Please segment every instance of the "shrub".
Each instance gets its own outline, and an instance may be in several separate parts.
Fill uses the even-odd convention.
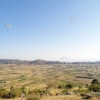
[[[66,92],[68,92],[67,88],[66,90],[65,88],[62,92],[62,94],[66,94]]]
[[[0,93],[1,97],[2,98],[9,98],[9,93],[6,89],[5,91],[2,91],[1,95]]]
[[[69,84],[66,85],[66,88],[70,89],[74,86],[73,85],[69,83]]]
[[[83,97],[86,96],[86,93],[81,93],[79,94]]]
[[[92,84],[87,88],[91,91],[98,92],[100,92],[100,85],[96,84]]]
[[[22,94],[21,89],[20,89],[16,87],[11,87],[9,94],[10,99],[11,98],[18,97]]]
[[[75,93],[78,93],[82,95],[86,95],[84,94],[91,92],[87,89],[88,90],[81,89],[76,90],[72,91]]]
[[[39,93],[38,89],[33,89],[35,90],[31,90],[27,93],[30,94],[39,94]]]
[[[22,86],[21,90],[22,92],[23,93],[28,94],[29,92],[28,87]]]
[[[5,90],[4,88],[0,88],[0,96],[1,98]]]
[[[63,87],[64,86],[60,85],[59,84],[58,89],[62,89]]]

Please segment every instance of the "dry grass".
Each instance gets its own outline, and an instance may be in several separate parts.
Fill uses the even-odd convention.
[[[68,95],[70,96],[49,96],[45,97],[47,96],[41,98],[41,100],[81,100],[81,97],[77,97],[73,95],[74,96],[70,95],[72,96]],[[14,98],[16,99],[4,99],[7,100],[19,100],[19,98]],[[25,98],[22,100],[27,100]],[[0,99],[0,100],[4,100],[2,99]]]
[[[69,95],[67,96],[54,96],[48,97],[44,97],[40,100],[81,100],[81,97],[77,97],[74,95],[70,95],[72,96]]]
[[[71,95],[67,96],[66,95],[64,96],[52,96],[42,97],[41,100],[83,100],[81,98],[83,97],[78,97],[74,95],[69,96]],[[100,100],[100,97],[96,98],[97,97],[94,97],[90,100]],[[16,99],[0,99],[1,100],[19,100],[19,98],[14,98]],[[22,99],[25,100],[26,100],[26,98]]]

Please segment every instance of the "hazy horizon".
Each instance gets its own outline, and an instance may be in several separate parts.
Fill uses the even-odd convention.
[[[13,59],[30,60],[34,60],[39,59],[55,61],[62,61],[61,57],[65,57],[68,59],[63,61],[71,62],[86,61],[99,61],[100,59],[100,28],[100,0],[69,0],[0,0],[0,10],[1,8],[0,17],[1,21],[0,26],[0,59]],[[13,28],[4,25],[7,24],[11,24]],[[70,18],[73,17],[72,19]]]
[[[52,61],[65,62],[100,62],[100,60],[94,61],[70,61],[64,60],[64,59],[59,61],[57,60],[52,60],[40,59],[29,60],[25,59],[9,59],[5,58],[7,59],[0,59],[1,60],[15,60],[26,61],[30,61],[41,60],[48,61]]]

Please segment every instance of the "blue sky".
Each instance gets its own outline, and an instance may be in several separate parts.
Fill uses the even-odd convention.
[[[62,61],[61,57],[66,57],[68,62],[79,61],[96,61],[100,60],[100,0],[0,0],[0,59],[11,59],[30,60],[34,60],[39,59],[57,61]],[[6,24],[11,24],[12,28],[3,25],[5,25]],[[73,16],[74,16],[73,20],[69,19]],[[65,60],[63,59],[63,61],[67,61]]]

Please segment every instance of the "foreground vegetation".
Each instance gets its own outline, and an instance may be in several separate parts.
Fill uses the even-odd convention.
[[[10,87],[10,89],[9,90],[4,88],[0,88],[0,98],[12,99],[20,97],[18,98],[21,98],[22,93],[24,93],[24,94],[23,98],[27,100],[40,100],[44,98],[46,99],[51,97],[52,98],[56,98],[54,99],[60,98],[58,99],[67,100],[64,98],[68,98],[66,99],[70,98],[71,100],[75,100],[76,97],[76,100],[80,100],[80,99],[85,97],[85,98],[87,97],[92,98],[93,96],[97,99],[98,98],[100,94],[99,95],[100,90],[100,86],[97,79],[94,78],[91,83],[92,84],[85,87],[80,86],[76,88],[75,87],[73,84],[69,83],[65,85],[58,85],[58,87],[55,87],[54,83],[49,83],[46,88],[42,88],[36,89],[38,88],[33,89],[29,89],[29,87],[22,86],[21,88],[15,87]]]

